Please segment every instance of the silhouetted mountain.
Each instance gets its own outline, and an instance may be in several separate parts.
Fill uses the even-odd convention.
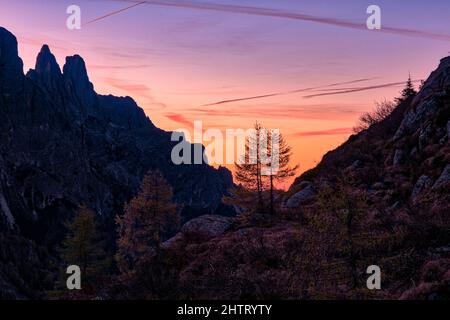
[[[171,133],[157,128],[131,98],[98,95],[89,79],[85,63],[79,55],[67,57],[62,72],[48,46],[44,45],[37,58],[35,69],[23,75],[23,62],[18,55],[16,38],[7,30],[0,28],[0,168],[0,297],[29,297],[45,288],[45,280],[38,276],[40,270],[47,269],[50,260],[44,252],[59,242],[64,231],[63,224],[82,203],[96,211],[103,222],[103,227],[113,239],[114,216],[122,210],[123,206],[136,192],[143,176],[149,169],[159,169],[173,187],[175,200],[183,208],[182,213],[186,220],[202,214],[233,214],[231,209],[221,205],[221,198],[232,184],[231,172],[223,168],[217,170],[206,164],[198,165],[174,165],[171,160],[171,151],[176,142],[171,142]]]
[[[177,202],[184,206],[183,214],[187,223],[158,249],[159,255],[148,257],[148,265],[126,280],[117,282],[114,275],[92,298],[274,299],[372,298],[377,299],[445,299],[450,297],[450,191],[450,57],[443,59],[416,96],[402,101],[386,119],[351,137],[341,146],[325,155],[319,165],[296,179],[290,190],[276,199],[280,205],[275,216],[252,212],[249,216],[225,217],[212,214],[229,212],[221,203],[222,196],[232,184],[231,172],[223,168],[216,170],[206,165],[192,166],[174,166],[169,158],[173,144],[169,133],[156,128],[132,99],[97,95],[89,80],[84,62],[79,56],[68,57],[62,73],[48,47],[43,46],[35,67],[24,77],[15,38],[4,29],[0,29],[0,263],[0,297],[17,298],[42,297],[44,290],[54,288],[57,271],[54,244],[60,241],[63,230],[62,225],[81,203],[95,209],[102,221],[103,228],[113,238],[112,218],[135,192],[147,169],[159,169],[173,187]],[[381,271],[381,290],[367,290],[367,266],[378,265]]]
[[[450,56],[441,60],[440,64],[423,85],[417,95],[399,104],[389,117],[358,134],[351,136],[349,140],[335,150],[328,152],[317,166],[296,179],[291,188],[291,193],[295,193],[308,181],[333,179],[344,174],[351,175],[358,188],[365,190],[373,197],[374,203],[382,200],[383,206],[407,207],[420,198],[439,194],[438,189],[432,187],[438,181],[444,180],[447,185],[450,180],[446,180],[445,173],[449,170],[450,158],[450,148],[448,143],[450,135]],[[419,192],[418,182],[422,181],[426,178],[428,182]],[[402,189],[402,194],[397,193]]]
[[[163,266],[178,277],[169,279],[179,287],[170,292],[178,298],[197,299],[374,299],[448,299],[450,295],[450,141],[450,57],[444,59],[423,86],[418,94],[401,102],[387,118],[364,131],[351,137],[341,146],[325,155],[318,166],[298,177],[284,197],[277,216],[273,217],[251,213],[248,219],[235,219],[234,225],[227,221],[193,220],[183,228],[182,232],[165,244],[168,252],[177,257],[177,265]],[[369,276],[366,271],[370,265],[379,266],[381,271],[381,290],[367,290],[366,281]],[[136,283],[126,287],[131,297],[140,297],[143,290],[133,292]],[[204,224],[211,224],[210,230],[205,228]],[[193,232],[202,240],[194,239]],[[111,296],[124,297],[116,293]],[[150,286],[146,289],[153,293]]]

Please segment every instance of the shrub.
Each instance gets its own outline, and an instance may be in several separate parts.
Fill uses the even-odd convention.
[[[367,129],[373,125],[380,122],[388,117],[396,107],[395,103],[385,100],[384,101],[375,103],[375,109],[370,112],[367,112],[360,116],[359,120],[357,124],[353,129],[354,132],[357,133]]]

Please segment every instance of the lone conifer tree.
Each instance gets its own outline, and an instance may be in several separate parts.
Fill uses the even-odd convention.
[[[411,97],[414,97],[417,93],[417,92],[414,87],[413,83],[410,74],[406,83],[405,87],[401,92],[401,96],[395,100],[399,103],[400,103],[406,100]]]

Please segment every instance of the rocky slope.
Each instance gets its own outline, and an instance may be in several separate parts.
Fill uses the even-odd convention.
[[[164,269],[172,270],[176,276],[170,280],[176,290],[170,292],[174,297],[207,299],[214,298],[237,299],[316,299],[331,298],[450,299],[450,57],[443,59],[416,96],[403,101],[385,120],[352,137],[340,147],[326,154],[318,166],[298,177],[287,193],[277,216],[266,219],[260,214],[259,221],[241,222],[237,219],[233,225],[224,224],[221,233],[206,238],[202,235],[186,234],[171,241],[168,248],[177,263],[165,263]],[[374,264],[380,266],[382,274],[382,290],[369,291],[366,286],[366,267]]]
[[[369,209],[363,223],[379,235],[382,231],[389,239],[397,241],[397,249],[391,250],[394,245],[390,240],[382,244],[378,251],[369,256],[371,260],[383,265],[390,273],[387,283],[390,297],[409,299],[437,299],[450,297],[450,120],[450,56],[440,60],[438,68],[431,74],[415,97],[403,101],[387,119],[352,137],[340,147],[328,153],[317,167],[297,178],[290,190],[289,202],[306,214],[314,205],[308,205],[314,196],[320,202],[320,190],[330,182],[340,178],[346,180],[353,189],[363,193]],[[402,270],[403,274],[392,276],[395,268]],[[391,262],[401,256],[405,259],[395,264]],[[368,236],[364,241],[377,241]],[[316,191],[307,193],[311,188]]]
[[[428,196],[434,197],[439,194],[447,195],[448,191],[450,163],[450,56],[441,60],[440,65],[430,76],[416,96],[401,103],[387,119],[352,137],[340,147],[326,154],[319,165],[296,179],[290,191],[293,195],[289,200],[295,200],[303,190],[311,187],[311,181],[342,175],[352,176],[360,189],[366,190],[374,199],[383,199],[383,205],[396,208],[412,206]]]
[[[171,151],[176,142],[171,142],[171,133],[158,129],[130,97],[99,96],[89,80],[84,60],[79,56],[67,57],[62,72],[48,46],[44,45],[37,58],[35,69],[24,75],[22,60],[18,57],[17,39],[7,30],[0,28],[0,154],[0,268],[0,296],[23,298],[32,296],[35,288],[41,291],[46,284],[45,279],[30,281],[25,280],[37,276],[32,266],[44,270],[51,259],[45,257],[45,251],[60,240],[64,229],[62,225],[75,211],[80,204],[85,204],[97,212],[105,230],[112,230],[114,215],[121,212],[124,203],[134,195],[144,174],[150,169],[159,169],[173,187],[175,199],[183,209],[182,214],[186,220],[202,214],[233,214],[231,210],[221,204],[221,198],[232,184],[231,172],[223,168],[217,170],[205,164],[175,166],[171,160]]]

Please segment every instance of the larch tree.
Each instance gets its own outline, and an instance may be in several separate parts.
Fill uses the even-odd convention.
[[[109,260],[103,248],[103,243],[97,231],[95,220],[95,212],[86,206],[81,206],[78,214],[73,220],[73,221],[67,224],[68,233],[62,245],[62,257],[66,265],[76,265],[80,267],[81,272],[83,279],[91,280],[104,272],[109,265]]]
[[[254,199],[253,195],[256,194],[257,209],[261,211],[264,207],[263,191],[264,187],[262,175],[261,150],[261,137],[263,128],[257,121],[254,126],[254,130],[252,134],[246,138],[246,143],[244,153],[238,163],[235,163],[235,179],[240,185],[240,188],[231,190],[232,197],[226,197],[225,202],[229,204],[234,204],[245,207],[248,205],[254,206]]]
[[[225,204],[235,205],[247,210],[255,209],[255,201],[256,203],[256,209],[261,212],[270,210],[270,213],[275,213],[274,203],[276,183],[284,181],[295,175],[298,166],[290,167],[290,159],[292,154],[292,150],[281,133],[276,130],[270,130],[263,128],[257,121],[254,127],[253,134],[249,135],[246,140],[245,150],[240,162],[235,164],[235,177],[240,186],[229,191],[231,195],[224,198]],[[269,202],[270,200],[269,208],[266,207],[265,199],[266,191],[270,191]]]
[[[270,213],[275,215],[275,209],[274,200],[275,182],[282,182],[293,177],[298,169],[299,165],[291,166],[290,163],[292,152],[292,148],[288,144],[283,135],[279,131],[273,130],[269,130],[270,134],[268,136],[268,155],[270,160],[269,164],[265,165],[263,169],[263,175],[268,176],[270,192]]]
[[[123,216],[117,216],[116,220],[118,228],[117,252],[116,257],[120,271],[124,274],[132,273],[140,263],[145,261],[154,254],[159,252],[161,243],[174,233],[179,226],[180,220],[177,207],[172,201],[173,196],[172,189],[159,171],[149,171],[144,178],[139,193],[129,203],[125,205]]]

